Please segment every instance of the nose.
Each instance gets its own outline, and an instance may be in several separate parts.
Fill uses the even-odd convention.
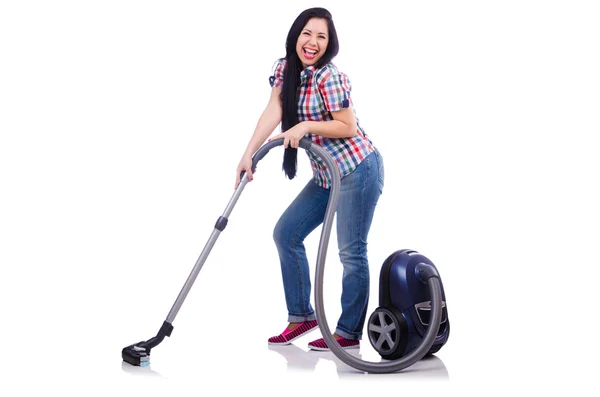
[[[310,38],[309,43],[311,46],[315,46],[315,48],[317,44],[317,40],[315,36],[313,35],[311,35]]]

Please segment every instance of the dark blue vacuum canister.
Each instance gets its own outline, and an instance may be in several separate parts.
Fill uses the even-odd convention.
[[[416,251],[408,249],[403,249],[393,253],[384,262],[380,274],[379,306],[370,317],[368,323],[368,334],[370,342],[383,359],[395,360],[408,354],[419,346],[422,342],[430,322],[431,308],[431,300],[429,289],[419,274],[419,264],[423,263],[431,266],[437,270],[430,260]],[[445,294],[442,285],[442,316],[440,324],[431,324],[438,327],[437,337],[426,355],[434,354],[447,342],[450,330]]]

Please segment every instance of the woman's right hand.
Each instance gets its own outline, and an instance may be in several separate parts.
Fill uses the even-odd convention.
[[[237,189],[239,185],[241,173],[244,171],[246,172],[248,176],[248,180],[251,181],[253,180],[252,167],[252,160],[251,156],[244,155],[240,161],[236,171],[236,179],[235,188],[233,189]]]

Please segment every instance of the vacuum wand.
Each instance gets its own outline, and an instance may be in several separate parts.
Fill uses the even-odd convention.
[[[157,335],[149,340],[130,345],[122,349],[122,357],[124,361],[132,365],[139,366],[148,366],[151,349],[155,347],[162,342],[165,337],[171,335],[173,328],[172,324],[195,281],[217,239],[228,223],[228,218],[232,211],[249,179],[246,173],[242,171],[240,182],[222,215],[217,220],[213,231],[180,292]],[[252,171],[254,171],[258,162],[273,148],[283,144],[284,139],[277,139],[262,146],[253,156]],[[302,147],[309,148],[311,143],[304,138],[301,142]]]
[[[248,181],[247,175],[244,175],[241,180],[231,199],[222,215],[217,220],[213,231],[180,292],[157,335],[149,340],[140,342],[123,348],[122,353],[123,360],[131,365],[144,367],[149,365],[149,358],[151,350],[163,341],[166,336],[170,336],[173,329],[172,323],[180,309],[215,243],[220,234],[225,228],[228,222],[228,218],[240,195]]]

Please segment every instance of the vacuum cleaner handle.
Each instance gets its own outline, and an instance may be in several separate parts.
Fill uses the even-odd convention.
[[[280,138],[269,142],[263,145],[254,155],[252,159],[252,166],[251,168],[253,173],[255,172],[256,166],[259,161],[263,159],[272,148],[282,145],[284,141],[284,138]],[[311,149],[312,142],[309,138],[303,137],[299,142],[299,146],[307,151]],[[240,179],[241,181],[246,172],[242,171],[240,175]]]

